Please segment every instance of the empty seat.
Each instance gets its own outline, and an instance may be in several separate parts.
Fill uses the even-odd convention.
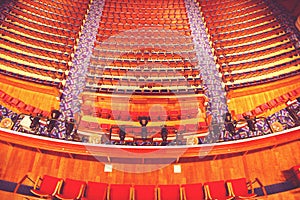
[[[183,200],[193,200],[204,199],[204,197],[203,188],[201,183],[197,183],[193,184],[188,184],[182,185],[183,196]]]
[[[133,197],[134,197],[133,200],[156,200],[156,189],[154,185],[136,185],[132,188],[134,188]]]
[[[44,198],[51,198],[51,197],[56,195],[60,189],[61,186],[63,181],[61,178],[59,178],[47,175],[44,175],[43,178],[38,177],[37,181],[35,183],[34,188],[30,190],[33,194],[39,197]],[[42,181],[41,183],[39,182]]]
[[[179,200],[181,199],[181,195],[180,186],[178,185],[159,185],[158,188],[158,200]]]
[[[62,189],[59,193],[55,195],[56,198],[64,200],[65,199],[76,200],[80,199],[83,195],[84,189],[86,185],[86,184],[84,181],[71,179],[67,178],[64,182]]]
[[[214,200],[218,199],[219,200],[227,200],[235,198],[232,196],[228,196],[227,193],[225,185],[225,183],[222,179],[221,181],[218,181],[208,182],[204,184],[205,194],[207,195],[206,198],[207,199]]]
[[[81,200],[105,200],[107,196],[107,192],[108,184],[106,183],[90,182],[90,180],[87,184],[87,189],[86,189],[84,197],[81,198]]]
[[[131,192],[131,185],[127,184],[112,184],[110,185],[109,194],[109,200],[131,200],[132,195]]]
[[[226,183],[229,193],[230,191],[231,196],[234,196],[236,200],[237,199],[251,199],[256,197],[257,195],[253,193],[249,193],[248,190],[248,185],[245,178],[238,178],[240,179],[235,179],[227,180]]]

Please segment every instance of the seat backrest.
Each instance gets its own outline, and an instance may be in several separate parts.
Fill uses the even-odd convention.
[[[107,195],[107,192],[108,184],[104,183],[92,182],[88,182],[86,191],[85,195],[87,199],[92,200],[105,200]]]
[[[131,196],[131,185],[129,184],[111,184],[110,186],[109,199],[112,200],[130,200]]]
[[[188,184],[182,185],[183,191],[183,198],[184,196],[183,200],[193,200],[204,199],[204,197],[203,188],[201,183],[197,183],[193,184]]]
[[[226,198],[226,190],[225,183],[222,179],[221,181],[218,181],[208,182],[204,184],[204,188],[206,189],[207,194],[209,194],[212,199],[224,199],[225,196]]]
[[[169,199],[175,200],[179,200],[181,199],[180,190],[180,186],[178,185],[160,185],[158,186],[159,190],[159,200],[171,200]]]
[[[83,192],[84,188],[86,184],[84,181],[76,180],[67,178],[64,183],[63,188],[62,195],[66,198],[80,198]]]
[[[229,191],[229,187],[232,190],[232,192],[231,190],[233,196],[243,196],[248,194],[248,190],[247,185],[246,178],[238,178],[240,179],[235,179],[227,180],[226,183]]]
[[[53,195],[57,192],[62,181],[62,179],[55,177],[47,175],[44,175],[42,181],[42,182],[39,188],[40,191],[46,194]]]
[[[156,198],[156,192],[155,185],[135,185],[134,188],[134,200],[155,200]]]

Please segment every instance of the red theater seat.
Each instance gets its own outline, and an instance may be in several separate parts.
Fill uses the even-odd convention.
[[[56,198],[64,200],[77,200],[81,198],[83,194],[84,189],[86,185],[87,184],[83,181],[71,179],[67,178],[64,183],[63,186],[62,191],[55,195]]]
[[[134,188],[133,199],[136,200],[156,200],[156,190],[154,185],[135,185]]]
[[[105,200],[107,196],[107,192],[108,184],[104,183],[92,182],[88,182],[87,184],[87,188],[85,194],[85,196],[80,199],[82,200]]]
[[[235,197],[235,199],[251,199],[256,197],[257,195],[253,193],[248,193],[248,189],[246,179],[244,178],[238,178],[240,179],[235,179],[227,180],[226,183],[228,189],[231,195]]]
[[[188,184],[182,185],[183,191],[183,200],[195,200],[204,199],[204,197],[203,188],[201,183],[197,183],[193,184]]]
[[[159,185],[158,188],[158,200],[180,200],[181,198],[180,186],[178,185]]]
[[[225,186],[225,182],[222,180],[220,181],[208,182],[204,184],[204,187],[206,195],[206,199],[215,200],[227,200],[235,198],[232,196],[227,196],[227,194]]]
[[[110,185],[109,196],[109,200],[130,200],[131,198],[131,185],[127,184],[112,184]]]
[[[48,175],[44,175],[42,179],[39,176],[35,184],[33,189],[30,190],[33,194],[42,198],[49,198],[56,195],[60,188],[63,181],[62,179],[55,177],[50,176]],[[38,186],[40,180],[42,180],[42,181],[39,187]]]

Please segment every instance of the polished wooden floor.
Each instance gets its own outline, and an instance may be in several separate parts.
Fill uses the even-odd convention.
[[[48,174],[64,178],[71,177],[76,179],[114,183],[147,184],[178,184],[203,182],[218,180],[225,180],[233,178],[245,177],[249,180],[259,178],[264,185],[268,185],[285,181],[290,178],[291,174],[288,170],[295,165],[300,164],[300,154],[299,150],[300,144],[299,140],[272,148],[262,149],[247,153],[246,155],[232,154],[221,156],[214,160],[205,158],[198,162],[191,162],[181,163],[181,173],[177,174],[173,173],[173,168],[174,164],[166,164],[162,165],[156,164],[113,164],[113,169],[112,173],[104,172],[104,163],[96,160],[87,159],[83,156],[79,158],[74,159],[60,153],[54,153],[40,152],[34,149],[10,145],[0,142],[0,179],[14,182],[18,182],[25,174],[29,173],[31,178],[34,179],[39,175]]]

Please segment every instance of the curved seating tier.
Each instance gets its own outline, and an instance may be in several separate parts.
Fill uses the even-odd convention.
[[[12,0],[3,11],[4,17],[0,22],[0,71],[1,75],[17,80],[22,80],[24,84],[35,86],[28,90],[21,91],[24,97],[21,97],[15,92],[22,88],[19,84],[12,85],[17,88],[13,91],[6,91],[7,88],[1,88],[4,92],[16,97],[23,102],[27,102],[26,96],[33,96],[30,94],[36,90],[45,96],[41,99],[49,99],[52,105],[43,106],[37,108],[43,110],[47,107],[46,111],[50,112],[54,107],[57,108],[57,99],[55,103],[52,99],[59,98],[69,72],[76,47],[86,15],[89,9],[89,0],[75,1],[54,1],[44,0],[40,1],[18,0]],[[41,91],[37,85],[44,86],[52,89],[53,96],[49,97],[47,90]],[[39,106],[41,103],[33,101],[30,105],[34,103]],[[5,83],[5,79],[1,79],[1,83]],[[11,109],[19,111],[17,107]]]
[[[180,125],[182,119],[187,121],[182,124],[193,124],[189,120],[194,120],[198,125],[197,112],[199,107],[204,108],[204,101],[200,102],[197,96],[201,96],[204,92],[197,59],[189,24],[184,1],[180,0],[172,1],[136,1],[130,0],[116,1],[112,0],[105,2],[86,78],[86,85],[85,90],[82,94],[83,102],[81,106],[82,114],[82,119],[78,130],[87,131],[87,127],[92,127],[92,132],[103,131],[100,127],[104,126],[103,132],[108,133],[111,127],[119,123],[123,124],[127,123],[127,133],[140,132],[139,117],[145,117],[149,120],[149,124],[158,123],[150,126],[148,132],[152,134],[151,128],[158,129],[155,133],[160,131],[163,119],[170,126]],[[182,109],[176,99],[172,100],[174,95],[182,96],[195,100],[189,104],[199,104],[195,107],[197,113],[188,115],[186,110],[191,109],[185,102],[186,109]],[[150,114],[151,107],[161,106],[165,114],[161,116]],[[92,105],[88,105],[85,98],[90,92],[97,93],[98,99],[92,101]],[[117,104],[111,105],[111,101],[115,101],[115,97],[123,99]],[[207,123],[202,127],[199,131],[207,130]],[[205,122],[204,114],[200,121]],[[130,97],[130,105],[126,101]]]
[[[237,107],[236,102],[240,102],[239,97],[235,95],[247,88],[252,88],[264,87],[264,85],[276,85],[278,90],[282,87],[280,94],[283,94],[283,88],[287,88],[286,84],[281,85],[275,84],[289,78],[293,79],[299,77],[299,51],[294,45],[291,32],[286,31],[285,27],[276,17],[270,6],[266,2],[259,0],[242,0],[237,3],[232,1],[221,2],[217,0],[207,1],[199,0],[197,1],[203,19],[205,23],[206,29],[215,58],[216,63],[218,64],[220,75],[222,78],[228,98],[230,98],[229,109],[238,113],[242,110],[245,112],[253,109],[257,106],[271,100],[274,95],[272,94],[273,87],[265,87],[269,89],[264,89],[265,94],[258,92],[248,96],[248,103],[242,109]],[[289,92],[293,89],[299,87],[295,85],[285,92]]]

